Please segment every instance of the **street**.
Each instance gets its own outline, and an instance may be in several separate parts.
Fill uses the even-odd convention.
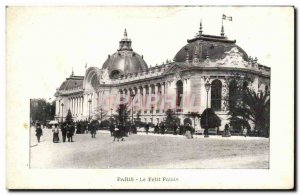
[[[125,137],[124,141],[114,142],[108,131],[97,131],[96,138],[92,139],[90,134],[77,134],[73,137],[74,142],[62,142],[62,137],[60,132],[60,143],[52,143],[52,131],[49,129],[44,129],[40,144],[38,143],[35,134],[35,130],[32,126],[31,131],[31,150],[30,167],[33,168],[268,168],[269,164],[269,139],[265,138],[249,137],[234,137],[224,138],[220,136],[211,136],[207,139],[202,136],[197,136],[193,139],[188,139],[181,135],[158,135],[139,133]]]

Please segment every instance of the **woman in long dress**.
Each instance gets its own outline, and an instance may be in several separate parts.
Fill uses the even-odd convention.
[[[55,125],[52,131],[53,131],[53,143],[58,143],[59,141],[59,129],[57,124],[55,124]]]
[[[193,138],[192,133],[192,128],[191,128],[189,123],[187,123],[185,128],[186,132],[185,135],[187,139],[192,139]]]

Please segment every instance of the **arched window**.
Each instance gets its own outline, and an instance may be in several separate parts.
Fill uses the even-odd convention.
[[[176,82],[176,106],[179,107],[182,99],[183,91],[183,82],[180,80]]]
[[[222,84],[220,80],[214,80],[211,84],[211,108],[216,111],[220,111],[221,109],[222,90]]]
[[[237,82],[234,80],[232,80],[229,85],[229,110],[233,110],[234,106],[235,107],[237,100]]]

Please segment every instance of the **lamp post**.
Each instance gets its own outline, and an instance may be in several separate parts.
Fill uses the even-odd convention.
[[[100,111],[100,125],[102,129],[102,114],[103,110],[101,106]]]
[[[91,106],[92,100],[90,99],[88,100],[89,104],[89,122],[90,120]]]
[[[111,111],[110,118],[112,118],[112,114],[113,108],[111,108]]]
[[[177,87],[173,88],[175,89],[176,95],[175,110],[176,118],[177,116],[176,122],[176,126],[178,122],[177,118],[178,119],[178,112],[179,98],[179,92],[177,91]]]
[[[131,100],[131,107],[132,121],[132,125],[133,123],[133,100],[135,96],[135,93],[131,92],[130,94]]]
[[[154,124],[153,121],[153,110],[154,108],[152,104],[151,108],[152,116],[152,124]]]
[[[208,80],[205,84],[205,88],[207,93],[207,109],[208,107],[208,93],[210,89],[211,85]],[[206,113],[206,128],[205,132],[206,130],[204,137],[209,137],[208,134],[208,123],[207,110]]]
[[[211,85],[208,80],[205,84],[205,88],[207,93],[207,109],[208,107],[208,93],[210,89]]]
[[[61,104],[62,110],[62,123],[63,121],[63,111],[64,103]]]

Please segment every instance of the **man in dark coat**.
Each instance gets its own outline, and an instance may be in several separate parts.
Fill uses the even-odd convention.
[[[73,124],[69,123],[68,125],[67,123],[67,134],[68,142],[73,142],[73,137],[75,130],[75,126]]]
[[[159,127],[157,123],[154,128],[154,134],[157,134],[155,133],[159,134]]]
[[[146,134],[148,134],[149,130],[149,124],[146,124],[145,127]]]
[[[90,126],[91,137],[94,138],[95,138],[96,132],[96,125],[93,123],[91,123]]]
[[[172,128],[173,128],[173,135],[177,135],[177,129],[178,127],[176,123],[175,122]]]
[[[66,141],[67,131],[67,124],[66,123],[62,123],[61,128],[62,135],[63,141],[64,143]]]
[[[43,134],[42,129],[40,124],[37,124],[36,130],[36,134],[38,142],[40,142],[40,138],[42,135]]]
[[[163,134],[165,134],[165,127],[163,122],[160,127],[162,135]]]
[[[114,132],[115,127],[116,126],[112,123],[111,123],[109,128],[111,135],[112,137]]]

